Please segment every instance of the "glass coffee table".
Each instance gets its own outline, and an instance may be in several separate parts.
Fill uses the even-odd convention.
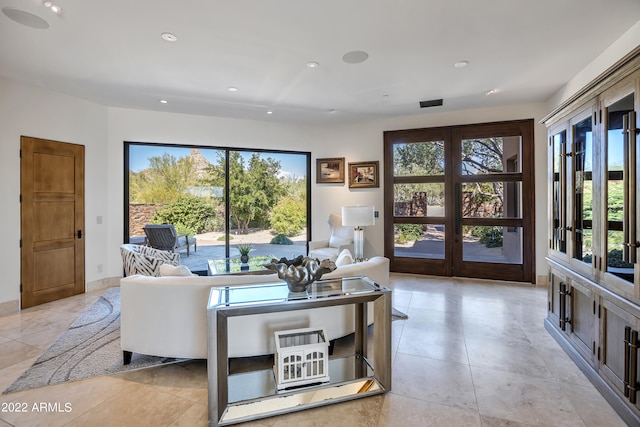
[[[264,267],[264,264],[268,263],[275,257],[271,256],[251,256],[247,263],[242,263],[238,257],[227,258],[208,260],[208,276],[220,275],[241,274],[273,274],[274,272]]]

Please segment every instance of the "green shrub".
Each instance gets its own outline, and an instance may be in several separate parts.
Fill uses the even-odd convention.
[[[270,242],[270,244],[287,245],[293,245],[293,241],[287,237],[283,234],[279,234],[273,238]]]
[[[422,226],[418,224],[396,224],[395,227],[398,232],[396,239],[396,243],[403,244],[412,241],[418,240],[422,236],[424,231]]]
[[[290,197],[283,197],[278,202],[271,213],[270,222],[272,229],[278,234],[283,234],[290,237],[298,235],[303,230],[306,225],[306,203],[302,200],[296,200]]]
[[[174,224],[176,230],[179,234],[184,233],[188,233],[192,235],[204,232],[211,231],[214,223],[214,209],[211,203],[199,197],[191,196],[181,196],[181,197],[157,210],[151,220],[152,223],[161,224]]]
[[[482,243],[488,248],[503,247],[503,228],[498,226],[477,226],[473,228],[471,233],[473,236],[478,237],[480,242]]]

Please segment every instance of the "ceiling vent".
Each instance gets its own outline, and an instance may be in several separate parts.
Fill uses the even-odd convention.
[[[420,108],[424,108],[438,106],[442,106],[443,104],[443,99],[434,99],[436,100],[420,101],[419,106],[420,104]]]

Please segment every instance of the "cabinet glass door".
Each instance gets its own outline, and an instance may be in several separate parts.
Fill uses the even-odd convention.
[[[636,222],[636,153],[634,93],[630,93],[606,107],[606,130],[605,134],[606,148],[606,207],[606,271],[627,282],[634,283],[634,265],[637,261],[636,256],[637,249]]]
[[[574,198],[573,202],[574,218],[574,243],[573,258],[588,264],[592,264],[593,250],[593,143],[592,120],[590,116],[573,126],[574,166]]]
[[[552,217],[553,223],[551,245],[551,249],[562,253],[566,253],[566,233],[567,229],[566,210],[566,144],[567,132],[564,130],[553,135],[551,139],[552,149],[553,154],[552,161],[553,172],[552,191]]]

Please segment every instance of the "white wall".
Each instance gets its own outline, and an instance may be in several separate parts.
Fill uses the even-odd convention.
[[[19,157],[20,139],[22,135],[85,145],[86,167],[86,258],[87,264],[86,281],[93,281],[100,278],[96,266],[104,261],[106,254],[106,225],[96,225],[95,217],[102,215],[106,221],[106,198],[107,166],[104,161],[107,151],[106,139],[107,133],[107,108],[75,98],[0,78],[0,192],[3,202],[0,218],[0,233],[3,237],[3,243],[0,247],[1,270],[4,274],[0,284],[0,313],[8,309],[15,311],[19,297],[20,273],[20,252],[19,248],[20,232],[20,161]]]
[[[383,131],[388,130],[534,118],[536,125],[536,213],[541,221],[536,231],[537,241],[546,241],[546,129],[537,123],[547,112],[543,104],[535,104],[445,113],[427,113],[410,117],[326,126],[308,126],[194,116],[125,109],[109,108],[109,217],[115,231],[109,235],[110,274],[115,276],[120,273],[119,255],[116,249],[122,240],[123,215],[124,209],[122,196],[123,176],[123,141],[152,142],[312,151],[312,239],[320,239],[328,236],[327,216],[331,213],[340,213],[342,205],[373,205],[381,214],[375,225],[366,229],[365,256],[384,255],[383,215]],[[349,189],[348,184],[315,184],[315,159],[324,157],[345,157],[345,162],[380,161],[380,189]],[[543,271],[546,245],[537,245],[538,270]]]
[[[640,21],[639,21],[628,30],[615,42],[604,51],[573,78],[550,99],[548,105],[550,111],[577,92],[622,58],[628,53],[640,45]]]

